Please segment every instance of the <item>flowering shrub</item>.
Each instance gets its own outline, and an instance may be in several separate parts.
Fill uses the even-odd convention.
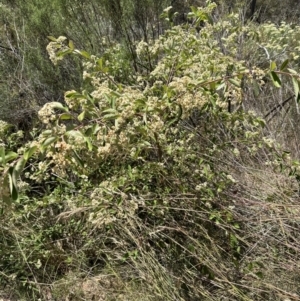
[[[56,64],[67,54],[82,56],[85,60],[83,75],[86,85],[79,91],[67,91],[64,96],[65,103],[51,102],[45,104],[38,114],[41,124],[34,139],[15,152],[6,153],[5,147],[1,148],[0,158],[3,171],[1,197],[5,200],[14,200],[16,208],[22,208],[21,218],[31,218],[30,212],[40,213],[41,246],[33,251],[38,260],[30,263],[37,270],[49,262],[63,266],[74,260],[64,257],[67,249],[81,247],[85,256],[101,245],[106,251],[112,244],[115,253],[101,257],[106,267],[130,262],[132,269],[138,264],[146,269],[152,258],[158,270],[147,276],[155,278],[160,273],[171,281],[154,289],[153,295],[170,294],[167,300],[174,300],[187,291],[199,297],[212,293],[205,291],[205,280],[217,291],[231,277],[238,282],[235,269],[240,264],[242,273],[250,273],[239,258],[246,258],[247,242],[239,236],[240,220],[235,219],[239,212],[233,210],[235,206],[228,192],[239,186],[236,169],[253,158],[262,157],[260,164],[276,169],[278,165],[292,167],[289,160],[280,155],[280,147],[264,134],[265,121],[253,111],[244,111],[243,104],[245,93],[254,83],[260,87],[262,78],[269,75],[275,87],[281,87],[280,75],[285,75],[293,80],[295,95],[299,89],[297,72],[286,69],[288,61],[280,70],[273,61],[270,68],[263,69],[240,59],[236,47],[239,38],[251,33],[251,27],[243,27],[233,15],[228,21],[213,23],[211,16],[216,4],[210,3],[203,9],[193,9],[189,15],[193,25],[174,26],[155,41],[141,41],[136,47],[136,54],[142,68],[131,68],[129,63],[116,60],[117,45],[100,58],[75,48],[72,42],[63,37],[53,38],[47,48],[51,60]],[[66,242],[68,248],[57,243],[60,256],[55,262],[50,251],[42,244],[52,236],[65,237],[66,231],[80,236],[80,242]],[[241,287],[232,283],[234,290],[228,289],[228,295],[245,300]],[[112,242],[102,246],[97,237],[98,233],[105,240],[109,231]],[[172,294],[169,285],[179,278],[179,289]],[[196,276],[202,279],[202,287],[190,286]],[[124,64],[130,78],[126,82],[120,70]],[[63,219],[73,221],[65,231]],[[260,276],[259,265],[255,266],[253,274]],[[50,227],[47,222],[48,213],[54,221]],[[198,34],[196,27],[203,22],[205,25]],[[170,266],[173,257],[177,259],[176,266]],[[146,276],[140,276],[140,281],[147,281]],[[237,26],[238,30],[232,30],[232,25]],[[11,258],[5,254],[7,262]],[[220,268],[217,263],[223,261]]]

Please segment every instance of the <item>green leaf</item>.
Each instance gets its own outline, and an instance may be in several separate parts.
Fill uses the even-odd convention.
[[[69,44],[68,45],[71,51],[72,49],[72,52],[75,48],[74,44],[72,40],[69,40]]]
[[[292,77],[292,80],[294,89],[295,99],[298,100],[299,94],[299,83],[296,78]]]
[[[61,57],[71,53],[74,52],[70,49],[66,49],[64,50],[58,51],[56,55],[57,57]]]
[[[118,114],[105,114],[107,115],[103,116],[103,118],[108,120],[111,119],[116,119],[118,116]]]
[[[71,93],[70,91],[66,93],[65,96],[67,98],[83,98],[83,95],[82,94],[75,91],[75,92],[72,91]]]
[[[25,158],[24,157],[24,156],[19,159],[14,167],[14,170],[15,178],[18,179],[25,166],[26,162]]]
[[[115,109],[111,108],[104,110],[103,113],[117,113],[117,111]]]
[[[109,114],[105,114],[103,117],[103,118],[108,119],[116,119],[119,115],[118,111],[112,108],[108,109],[107,109],[103,111],[103,113],[107,113]]]
[[[260,87],[256,80],[253,80],[253,90],[254,94],[256,97],[259,96],[260,92]]]
[[[264,119],[258,118],[256,119],[258,120],[256,120],[263,129],[266,125],[266,123]]]
[[[83,112],[79,114],[77,118],[80,122],[83,121],[83,120],[85,116],[85,111],[83,111]]]
[[[98,124],[95,124],[85,130],[84,135],[84,136],[91,137],[89,136],[94,135],[99,131],[100,127]]]
[[[58,139],[56,138],[58,137],[50,137],[48,138],[44,141],[42,145],[45,147],[51,144]]]
[[[276,70],[277,66],[275,61],[271,61],[273,62],[270,62],[270,71],[272,71]]]
[[[142,98],[137,98],[139,99],[134,100],[136,107],[137,108],[145,106],[146,102],[146,100]]]
[[[64,113],[60,115],[59,119],[62,120],[68,120],[73,119],[73,116],[69,113]]]
[[[293,74],[298,75],[298,72],[293,69],[287,68],[288,71]]]
[[[84,135],[89,137],[90,136],[93,134],[93,127],[88,128],[85,132]]]
[[[85,93],[83,92],[84,97],[89,101],[89,104],[94,105],[95,101],[93,97],[88,93]]]
[[[93,133],[94,135],[97,134],[100,129],[100,126],[99,125],[95,123],[92,128],[93,128]]]
[[[177,116],[166,123],[166,127],[168,128],[169,127],[173,124],[178,122],[180,119],[182,115],[182,109],[181,105],[177,105]]]
[[[12,160],[13,160],[18,157],[18,154],[14,152],[10,151],[5,155],[5,154],[3,151],[2,154],[0,158],[0,164],[4,164]],[[3,156],[4,154],[4,158]]]
[[[89,137],[84,136],[84,138],[87,144],[89,151],[92,151],[93,147],[91,141]]]
[[[116,91],[112,91],[111,94],[112,95],[117,97],[121,97],[122,95],[122,94]]]
[[[14,152],[10,151],[5,155],[5,159],[7,163],[8,162],[12,160],[13,160],[18,157],[18,154]]]
[[[16,173],[14,172],[14,168],[11,166],[8,171],[8,176],[10,192],[13,201],[14,201],[18,200],[18,196],[17,181]]]
[[[72,136],[76,138],[76,137],[81,138],[85,137],[84,136],[80,131],[76,130],[71,130],[66,133],[68,136]]]
[[[277,72],[272,71],[271,73],[270,71],[270,76],[275,87],[280,88],[281,86],[281,81],[277,74],[275,73]]]
[[[82,160],[78,154],[74,149],[73,151],[74,157],[77,163],[83,168],[84,166],[84,164]]]
[[[216,82],[213,82],[209,83],[209,84],[211,92],[212,90],[213,92],[216,88],[217,83]]]
[[[42,135],[45,136],[50,136],[48,135],[52,134],[52,130],[46,130],[42,132]]]
[[[101,56],[101,58],[97,60],[97,64],[100,70],[102,70],[103,66],[103,59]]]
[[[260,271],[255,273],[258,278],[263,279],[264,277],[263,273]]]
[[[84,51],[79,51],[79,54],[85,58],[90,59],[91,57],[91,56],[88,52]]]
[[[223,82],[221,83],[217,86],[216,91],[223,90],[221,89],[226,88],[226,84],[227,83]]]
[[[6,163],[5,160],[5,150],[4,146],[1,146],[0,149],[0,165],[1,163],[5,164]]]
[[[280,69],[282,71],[286,68],[289,62],[289,59],[287,59],[281,64]]]
[[[57,42],[57,39],[55,37],[51,36],[47,36],[48,39],[54,42]]]
[[[238,223],[234,223],[233,226],[234,228],[239,229],[240,229],[240,225]]]
[[[37,146],[33,146],[31,147],[24,152],[24,156],[23,154],[25,160],[27,161],[33,154],[36,150],[37,148]]]
[[[238,81],[232,78],[229,78],[229,82],[235,86],[238,87],[242,86],[241,85],[241,81]]]
[[[53,102],[51,103],[53,108],[62,110],[66,112],[68,111],[68,108],[64,106],[59,102]]]

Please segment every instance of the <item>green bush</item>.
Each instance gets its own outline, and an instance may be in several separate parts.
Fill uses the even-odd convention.
[[[282,64],[283,56],[276,62],[276,57],[266,65],[262,61],[246,60],[250,51],[244,44],[237,48],[242,38],[258,50],[281,51],[275,48],[275,42],[286,36],[271,32],[274,27],[269,24],[256,29],[251,25],[241,24],[237,16],[231,15],[225,20],[213,22],[214,2],[205,7],[200,9],[193,8],[189,16],[191,23],[173,27],[157,38],[137,43],[134,50],[138,65],[152,67],[137,69],[124,58],[123,44],[114,45],[98,57],[76,48],[73,42],[62,36],[56,38],[52,37],[47,49],[51,60],[58,65],[71,55],[76,61],[83,60],[83,83],[78,89],[65,92],[64,103],[48,102],[38,111],[39,122],[31,140],[20,146],[16,137],[3,137],[0,150],[2,211],[0,245],[1,285],[13,289],[26,299],[91,300],[96,296],[105,300],[257,300],[279,300],[280,296],[295,297],[299,265],[297,240],[299,231],[298,209],[293,205],[299,165],[270,135],[264,119],[253,111],[245,109],[253,89],[285,89],[289,79],[296,95],[299,89],[298,75],[294,70],[297,59],[291,54],[290,61]],[[270,32],[269,45],[263,45],[263,30]],[[168,18],[168,9],[162,14]],[[199,24],[204,27],[198,32]]]

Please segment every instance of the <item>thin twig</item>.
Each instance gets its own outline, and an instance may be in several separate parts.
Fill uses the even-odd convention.
[[[273,118],[277,113],[278,109],[282,109],[284,105],[288,103],[292,98],[293,100],[294,95],[291,95],[291,96],[277,105],[270,110],[264,117],[265,119],[269,116],[274,112],[275,112],[270,118],[268,121],[268,122],[272,120]]]

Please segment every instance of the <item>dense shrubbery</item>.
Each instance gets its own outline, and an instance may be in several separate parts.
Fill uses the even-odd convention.
[[[173,5],[168,18],[176,25],[188,22],[187,14],[191,5],[200,6],[205,5],[205,0],[191,0],[187,1],[175,0],[145,0],[141,1],[133,0],[92,0],[88,2],[80,0],[73,1],[65,0],[46,1],[42,0],[13,0],[2,0],[0,7],[0,42],[1,58],[0,62],[1,84],[0,118],[12,123],[20,129],[27,131],[34,126],[37,112],[44,103],[55,100],[62,101],[63,92],[72,88],[80,87],[82,83],[82,69],[79,60],[69,57],[56,69],[48,60],[45,49],[47,42],[46,35],[56,36],[63,35],[76,42],[78,48],[100,56],[117,43],[119,48],[118,55],[134,66],[136,71],[144,67],[139,64],[135,51],[135,43],[142,39],[146,42],[157,38],[170,26],[164,21],[158,17],[164,8]],[[296,20],[297,16],[293,8],[295,0],[283,1],[278,0],[264,1],[257,0],[256,5],[256,15],[261,21],[272,20],[278,23],[284,20]],[[218,19],[229,12],[239,12],[241,22],[246,22],[250,13],[249,1],[243,0],[218,0],[219,7],[215,10],[213,18]]]
[[[216,6],[210,2],[205,8],[191,10],[189,23],[172,27],[159,37],[140,41],[134,45],[135,60],[128,60],[122,44],[111,45],[99,57],[77,49],[70,39],[52,37],[47,49],[51,60],[59,67],[70,55],[76,62],[83,61],[83,80],[79,88],[64,93],[64,102],[47,102],[38,113],[39,121],[25,142],[21,131],[15,133],[7,123],[1,123],[0,134],[1,207],[0,264],[0,285],[8,290],[13,290],[28,300],[70,299],[75,300],[129,300],[278,300],[282,297],[297,299],[299,275],[298,245],[299,221],[295,195],[299,165],[277,142],[285,136],[276,137],[271,131],[276,122],[265,124],[264,115],[284,114],[282,105],[272,112],[272,103],[253,103],[258,99],[277,93],[287,97],[291,94],[298,102],[298,62],[297,53],[299,28],[286,25],[263,24],[259,26],[243,24],[235,13],[214,22],[212,16]],[[162,15],[169,18],[168,8]]]
[[[65,35],[76,42],[77,47],[100,55],[117,42],[122,50],[121,56],[129,61],[135,61],[134,42],[143,38],[156,37],[164,31],[164,25],[159,18],[162,9],[168,6],[170,1],[164,0],[151,1],[119,0],[72,1],[66,0],[45,1],[41,0],[29,0],[25,2],[21,0],[3,0],[0,6],[0,44],[1,58],[0,62],[1,84],[0,118],[12,123],[21,129],[26,130],[34,125],[34,121],[38,110],[47,102],[55,100],[62,101],[63,92],[71,88],[80,87],[82,83],[82,69],[80,63],[75,59],[70,57],[56,68],[50,63],[45,49],[48,42],[47,35]]]

